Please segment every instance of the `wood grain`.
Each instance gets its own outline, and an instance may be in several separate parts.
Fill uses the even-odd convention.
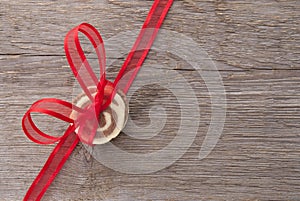
[[[169,54],[152,51],[144,65],[151,65],[163,62],[162,67],[172,72],[177,72],[184,76],[194,89],[200,109],[200,119],[193,119],[200,122],[196,139],[186,153],[172,165],[156,173],[133,175],[121,173],[108,168],[92,158],[80,143],[45,195],[44,200],[179,200],[300,200],[300,194],[300,50],[300,2],[296,0],[269,0],[247,1],[206,0],[202,1],[178,0],[174,4],[163,25],[163,29],[179,32],[194,40],[213,60],[221,74],[226,91],[227,105],[227,117],[222,135],[217,145],[207,158],[198,160],[199,150],[206,134],[211,118],[211,100],[204,81],[188,64]],[[43,165],[54,145],[42,146],[34,144],[25,137],[21,128],[21,118],[30,105],[39,98],[54,97],[71,101],[74,80],[64,55],[63,44],[64,37],[68,30],[84,21],[93,24],[101,33],[105,40],[122,32],[140,28],[153,1],[90,0],[58,1],[2,0],[0,8],[0,110],[2,138],[0,142],[1,159],[0,178],[0,190],[1,200],[22,200],[29,186]],[[131,139],[123,135],[114,141],[117,146],[129,152],[146,153],[160,149],[171,141],[178,126],[180,115],[174,98],[168,90],[159,89],[154,85],[137,91],[136,98],[130,101],[130,116],[139,125],[146,125],[149,121],[148,113],[150,107],[158,103],[154,101],[162,97],[170,97],[174,102],[161,103],[167,110],[169,119],[163,131],[151,140],[144,141]],[[45,121],[43,125],[45,129],[61,134],[65,127],[58,123]],[[123,58],[110,58],[119,60],[115,64],[116,68]]]

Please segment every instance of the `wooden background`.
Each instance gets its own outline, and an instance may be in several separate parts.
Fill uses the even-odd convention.
[[[158,63],[163,60],[170,61],[166,68],[183,74],[192,85],[198,97],[201,114],[200,125],[195,141],[186,154],[172,165],[156,173],[137,175],[124,174],[107,168],[89,156],[82,144],[78,146],[53,184],[45,195],[44,200],[169,200],[300,200],[300,15],[300,0],[238,0],[234,1],[220,0],[177,0],[173,5],[162,28],[184,34],[197,42],[202,49],[206,51],[215,63],[223,79],[227,97],[227,116],[222,135],[217,145],[209,156],[202,160],[198,160],[199,149],[209,126],[211,114],[210,99],[204,82],[188,65],[180,62],[166,54],[156,54],[152,50],[145,64]],[[21,117],[34,101],[46,97],[55,97],[71,101],[71,94],[74,80],[64,55],[63,42],[65,34],[73,27],[84,21],[93,24],[101,33],[105,40],[125,30],[139,29],[143,22],[153,1],[132,0],[128,1],[114,0],[54,0],[50,1],[12,0],[1,0],[0,5],[0,112],[1,122],[0,161],[0,192],[1,200],[21,200],[35,177],[43,165],[54,145],[46,146],[37,145],[27,139],[21,128]],[[142,90],[137,99],[130,102],[131,116],[140,126],[150,121],[147,115],[148,101],[168,93],[161,90],[161,94],[147,92],[156,91],[155,86]],[[114,141],[119,147],[132,152],[149,152],[162,148],[163,144],[155,138],[146,142],[127,139],[124,134]],[[178,129],[178,119],[172,117],[178,116],[177,108],[170,105],[169,110],[170,118],[167,130]],[[63,133],[63,126],[52,130]],[[43,126],[51,131],[51,122]]]

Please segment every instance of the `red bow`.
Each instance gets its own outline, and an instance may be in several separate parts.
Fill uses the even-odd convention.
[[[70,133],[66,132],[63,136],[55,137],[48,135],[37,128],[31,118],[31,113],[41,113],[49,115],[64,121],[70,124],[70,130],[74,131],[76,127],[80,128],[77,134],[83,141],[89,144],[92,144],[93,134],[98,126],[98,117],[101,111],[107,107],[111,101],[113,93],[111,93],[109,98],[105,100],[105,105],[104,102],[104,89],[109,82],[105,78],[105,52],[102,38],[95,28],[89,24],[83,23],[70,31],[65,38],[65,48],[67,59],[74,74],[86,95],[88,96],[92,104],[91,104],[86,108],[79,108],[71,103],[56,99],[43,99],[36,102],[31,107],[26,113],[22,121],[23,129],[28,138],[37,143],[42,144],[50,144],[59,141]],[[79,32],[84,33],[93,45],[98,57],[100,69],[100,80],[99,82],[86,58],[79,42],[78,35]],[[73,119],[69,116],[74,110],[80,114],[78,119]],[[91,88],[97,88],[97,92],[95,97],[92,95]],[[86,125],[91,125],[91,120],[93,125],[89,127],[90,132],[82,132],[83,130],[87,130]],[[91,135],[88,141],[84,141],[86,133]],[[89,124],[85,123],[89,120]]]
[[[172,4],[173,0],[156,0],[153,5],[147,17],[140,33],[132,49],[113,83],[107,80],[105,74],[106,61],[103,41],[98,31],[92,25],[85,23],[79,25],[68,32],[64,41],[66,56],[71,68],[83,91],[90,100],[91,104],[84,108],[80,108],[68,102],[54,98],[44,99],[35,102],[25,114],[22,121],[22,126],[24,131],[28,138],[37,143],[42,144],[50,144],[58,142],[41,171],[32,184],[23,200],[40,200],[48,188],[79,141],[80,140],[88,144],[92,144],[98,125],[98,118],[101,112],[108,107],[118,88],[126,94],[137,73],[148,53],[153,43],[159,29],[168,11]],[[38,128],[33,121],[31,115],[33,113],[40,113],[48,115],[64,121],[70,124],[65,132],[62,136],[56,137],[45,133]],[[100,69],[100,75],[98,80],[86,58],[80,44],[78,36],[79,32],[83,33],[89,40],[93,46],[98,57],[98,61]],[[71,115],[74,110],[79,114],[75,120]],[[126,75],[125,81],[120,82]],[[78,128],[77,134],[74,132]],[[94,93],[96,88],[96,95]]]

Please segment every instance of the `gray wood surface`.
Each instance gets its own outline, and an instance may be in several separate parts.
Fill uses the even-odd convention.
[[[213,151],[204,159],[198,160],[199,150],[209,127],[211,115],[211,101],[204,81],[189,65],[166,53],[157,54],[152,50],[145,64],[158,64],[164,61],[164,68],[184,75],[195,91],[200,109],[200,119],[193,120],[201,122],[194,142],[183,156],[169,167],[154,173],[133,175],[122,173],[106,167],[90,156],[82,145],[78,145],[60,173],[45,195],[44,200],[203,200],[300,200],[300,17],[300,0],[238,0],[234,1],[220,0],[177,0],[173,5],[163,25],[163,29],[179,32],[194,40],[213,60],[222,77],[226,91],[227,105],[227,115],[222,135]],[[21,127],[21,118],[32,103],[40,98],[55,97],[71,101],[74,80],[64,55],[63,42],[66,33],[72,28],[82,22],[88,22],[95,26],[106,40],[122,32],[140,28],[153,1],[89,0],[60,1],[0,0],[0,112],[1,122],[0,127],[2,139],[0,143],[0,192],[1,200],[21,200],[35,177],[44,164],[54,145],[44,146],[35,144],[26,138]],[[169,118],[164,130],[157,136],[150,140],[136,140],[128,138],[124,133],[114,142],[117,146],[129,152],[146,153],[161,149],[173,139],[173,134],[178,128],[180,115],[174,97],[174,101],[162,105],[167,107]],[[149,123],[148,110],[151,105],[149,101],[171,95],[167,90],[158,90],[155,85],[140,90],[130,102],[130,115],[139,126]],[[43,121],[44,129],[57,133],[62,133],[64,128],[61,124],[49,121]]]

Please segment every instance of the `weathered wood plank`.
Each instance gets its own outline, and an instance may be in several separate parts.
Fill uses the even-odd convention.
[[[44,200],[237,200],[300,200],[300,139],[299,130],[300,108],[300,1],[277,0],[241,1],[210,0],[202,1],[183,0],[175,2],[162,28],[181,33],[195,41],[213,60],[222,76],[227,98],[227,115],[224,130],[217,145],[207,158],[198,160],[199,150],[209,127],[211,115],[211,102],[209,93],[204,81],[188,64],[170,54],[152,51],[145,64],[149,66],[160,63],[161,68],[182,74],[195,91],[200,109],[200,124],[195,141],[185,154],[171,166],[155,173],[134,175],[121,173],[110,169],[90,157],[82,144],[78,146],[45,196]],[[106,40],[126,30],[139,29],[153,1],[122,1],[118,0],[72,1],[28,1],[2,0],[0,10],[1,25],[0,30],[0,108],[2,139],[0,143],[1,158],[0,179],[0,190],[1,200],[21,200],[32,181],[35,177],[54,146],[39,146],[26,139],[21,129],[21,117],[35,100],[46,97],[55,97],[71,101],[74,81],[64,56],[63,39],[68,30],[84,21],[91,23],[98,29]],[[174,101],[160,103],[168,109],[168,122],[161,134],[150,140],[134,140],[123,134],[113,143],[128,152],[147,153],[160,149],[171,142],[179,125],[180,114],[176,101],[169,91],[158,88],[154,85],[140,90],[136,99],[130,101],[131,116],[139,126],[149,123],[148,110],[158,102],[148,102],[165,96]],[[57,133],[63,132],[64,126],[51,122],[44,128],[50,130],[53,125],[58,125]]]

